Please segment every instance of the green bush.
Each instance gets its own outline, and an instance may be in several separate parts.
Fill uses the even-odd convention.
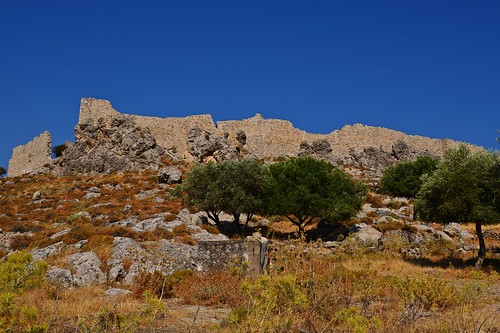
[[[53,146],[52,152],[53,154],[56,158],[62,156],[63,153],[66,148],[66,145],[64,144],[60,144],[62,145],[58,145],[54,147]]]
[[[299,233],[303,235],[306,227],[316,218],[325,218],[332,222],[340,222],[350,219],[361,208],[361,204],[366,194],[366,188],[362,183],[353,181],[349,176],[342,171],[335,168],[327,162],[310,157],[299,157],[283,162],[275,163],[269,167],[271,178],[268,199],[266,200],[268,213],[272,215],[284,215],[299,228]]]
[[[416,277],[414,278],[408,277],[402,278],[395,278],[394,282],[398,290],[399,296],[404,300],[406,307],[414,306],[421,307],[425,309],[440,308],[450,307],[459,303],[460,299],[458,289],[444,280],[431,277]]]
[[[391,166],[385,170],[381,180],[381,192],[392,195],[392,196],[412,198],[416,196],[422,185],[422,181],[421,177],[425,174],[431,174],[437,167],[438,163],[438,159],[428,156],[423,156],[414,161],[399,163]]]

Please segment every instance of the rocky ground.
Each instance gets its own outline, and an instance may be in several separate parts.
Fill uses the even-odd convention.
[[[110,173],[105,175],[57,177],[49,174],[0,179],[0,256],[5,257],[8,253],[24,250],[50,265],[45,277],[53,285],[66,289],[98,286],[105,297],[122,297],[133,291],[134,279],[144,272],[162,271],[166,274],[185,269],[200,270],[200,255],[199,243],[205,241],[227,241],[230,237],[245,238],[241,235],[227,236],[208,222],[203,213],[187,210],[171,193],[189,166],[179,163],[155,171]],[[413,220],[412,204],[408,199],[384,196],[371,191],[358,217],[341,226],[333,226],[320,222],[312,226],[307,232],[310,249],[327,255],[340,250],[355,253],[358,248],[375,252],[391,251],[409,260],[417,260],[443,256],[465,260],[475,257],[477,242],[471,226],[463,226],[453,223],[444,226],[420,223]],[[178,327],[194,327],[223,322],[229,310],[200,306],[189,306],[172,304],[172,318],[178,321]],[[284,217],[254,217],[246,234],[251,234],[257,230],[271,238],[271,250],[276,251],[295,238],[295,229]],[[487,227],[485,232],[489,258],[498,262],[500,255],[498,234],[500,227]],[[370,176],[370,171],[352,167],[349,173],[376,186],[378,180]],[[229,214],[221,218],[230,220]]]

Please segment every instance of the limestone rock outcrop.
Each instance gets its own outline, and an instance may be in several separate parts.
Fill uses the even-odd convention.
[[[75,173],[81,174],[98,173],[103,174],[120,171],[134,171],[146,169],[155,169],[159,165],[165,152],[163,148],[157,145],[154,137],[144,128],[138,127],[131,118],[119,114],[113,116],[108,122],[101,118],[96,121],[89,119],[75,127],[76,143],[67,143],[67,147],[61,157],[54,162],[62,175],[67,175]]]
[[[229,134],[225,133],[221,136],[204,130],[199,127],[192,127],[188,134],[188,141],[189,153],[198,159],[198,161],[203,162],[207,157],[212,156],[216,161],[233,160],[238,159],[239,153],[236,147],[232,147],[230,142],[228,139]],[[246,140],[245,134],[240,132],[239,137],[239,142]]]

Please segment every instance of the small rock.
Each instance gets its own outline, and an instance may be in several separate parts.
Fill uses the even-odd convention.
[[[320,246],[324,248],[333,248],[337,247],[341,245],[341,242],[333,241],[328,241],[320,243]]]
[[[155,203],[163,203],[165,200],[164,199],[159,197],[154,197],[152,201]]]
[[[157,189],[152,189],[154,190],[149,190],[143,191],[136,195],[134,196],[138,199],[145,199],[154,195],[161,191]]]
[[[50,256],[55,254],[59,252],[62,247],[63,247],[64,243],[61,241],[43,248],[37,249],[32,250],[31,253],[33,258],[35,259],[39,259],[44,260]]]
[[[264,218],[254,222],[252,221],[251,220],[248,224],[248,227],[252,228],[256,228],[267,227],[270,225],[270,221],[267,219]]]
[[[39,191],[37,191],[33,194],[32,199],[33,200],[40,200],[42,196],[41,197],[41,192]]]
[[[51,239],[55,239],[59,237],[69,233],[72,230],[68,228],[54,234],[49,237]]]
[[[107,290],[104,293],[109,296],[118,296],[130,294],[133,293],[130,291],[125,289],[115,288],[111,288]]]
[[[88,199],[100,197],[102,195],[99,193],[89,192],[82,198],[84,199]]]

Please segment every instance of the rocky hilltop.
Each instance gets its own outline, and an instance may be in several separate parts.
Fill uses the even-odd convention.
[[[116,171],[132,171],[158,168],[164,159],[195,161],[234,159],[246,157],[268,161],[283,157],[312,154],[338,165],[348,166],[353,165],[370,169],[379,175],[387,166],[399,161],[407,161],[422,155],[442,156],[445,150],[461,143],[451,140],[409,135],[394,130],[357,124],[346,126],[329,134],[312,134],[296,128],[289,121],[274,119],[265,119],[259,113],[250,119],[214,122],[210,115],[200,115],[172,118],[162,118],[122,114],[113,108],[109,101],[91,98],[82,98],[78,123],[75,127],[76,143],[68,143],[62,158],[52,160],[50,155],[51,139],[50,134],[46,132],[25,145],[14,148],[7,175],[12,176],[35,172],[39,173],[48,172],[63,175],[78,173],[108,173]]]

